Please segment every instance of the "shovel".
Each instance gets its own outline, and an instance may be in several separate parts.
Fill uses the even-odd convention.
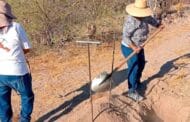
[[[120,67],[124,65],[130,58],[136,54],[136,53],[134,50],[130,55],[121,61],[121,63],[116,66],[111,73],[108,73],[105,71],[101,73],[96,77],[92,80],[91,86],[91,90],[94,92],[103,92],[109,90],[110,86],[110,82],[114,82],[111,79],[112,74],[118,70],[120,69]],[[156,31],[149,37],[147,41],[146,41],[140,46],[143,47],[154,37],[165,27],[163,26],[161,26],[161,27],[156,30],[158,31]]]

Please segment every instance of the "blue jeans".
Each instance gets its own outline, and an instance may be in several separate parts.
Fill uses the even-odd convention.
[[[21,107],[20,118],[20,122],[30,122],[32,110],[33,110],[34,95],[32,89],[32,82],[31,84],[32,78],[30,74],[26,74],[22,76],[14,76],[4,75],[0,75],[0,122],[11,122],[12,116],[13,112],[12,114],[11,99],[11,93],[12,89],[16,90],[19,94],[21,97]]]
[[[128,84],[129,92],[133,92],[137,91],[137,89],[140,84],[140,79],[142,75],[143,70],[145,66],[145,60],[144,51],[143,49],[137,54],[136,54],[127,61],[128,68],[127,72],[128,78]],[[132,49],[123,45],[121,45],[121,49],[124,56],[125,57],[129,56],[133,51]]]

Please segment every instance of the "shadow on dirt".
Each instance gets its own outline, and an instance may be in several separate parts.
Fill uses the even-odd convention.
[[[53,122],[60,118],[62,116],[66,114],[67,114],[72,111],[74,107],[75,107],[83,101],[89,98],[90,96],[89,85],[88,83],[84,85],[78,89],[76,89],[76,90],[69,93],[64,96],[66,96],[74,92],[81,91],[82,91],[81,94],[78,95],[72,98],[72,99],[65,102],[56,108],[42,116],[36,121],[39,122],[45,122],[43,121]]]
[[[38,118],[37,122],[41,122],[46,121],[51,122],[55,121],[61,117],[62,116],[69,113],[70,112],[78,105],[82,102],[86,100],[90,97],[90,87],[88,82],[87,84],[86,84],[79,88],[66,94],[65,96],[67,96],[71,94],[72,93],[77,92],[81,92],[80,94],[65,102],[56,108],[49,112],[39,118]],[[114,79],[114,87],[118,86],[118,85],[124,81],[125,81],[126,78],[124,74],[126,73],[126,70],[123,70],[119,71],[113,74],[112,78]]]
[[[46,121],[51,122],[55,121],[61,117],[62,116],[69,113],[70,112],[78,105],[82,102],[86,100],[90,97],[90,88],[88,83],[79,88],[66,94],[65,96],[66,96],[74,92],[80,91],[81,92],[80,94],[65,102],[56,108],[42,116],[37,120],[37,122],[41,122]],[[190,58],[190,53],[189,53],[182,56],[176,58],[163,64],[161,68],[160,67],[160,71],[143,82],[143,88],[141,94],[142,92],[143,96],[147,88],[147,86],[150,82],[156,78],[160,78],[164,76],[166,74],[172,71],[172,70],[176,70],[181,67],[174,64],[174,62],[182,58]],[[114,89],[116,87],[127,79],[127,75],[126,74],[127,70],[125,69],[123,70],[121,70],[114,73],[112,77],[113,81],[113,82]],[[153,86],[150,91],[151,92],[152,90],[155,86]]]
[[[164,122],[164,120],[163,120],[158,116],[153,108],[147,109],[149,108],[146,108],[142,110],[147,112],[146,113],[144,116],[144,114],[140,114],[141,118],[142,118],[143,122]]]
[[[176,65],[175,64],[176,61],[182,58],[190,58],[190,53],[183,55],[172,60],[167,62],[161,66],[161,67],[158,73],[157,73],[150,77],[142,83],[142,87],[140,91],[141,94],[144,95],[145,95],[145,92],[147,88],[147,85],[153,80],[157,78],[160,78],[165,77],[163,76],[169,73],[179,69],[179,68],[183,68],[184,65],[188,65],[187,64],[183,64],[183,66],[181,65],[178,66]],[[151,89],[149,93],[147,93],[147,96],[150,92],[151,94],[151,92],[156,85],[154,85]]]
[[[127,79],[127,69],[123,69],[123,70],[118,71],[114,73],[113,73],[112,77],[113,83],[113,88],[117,87],[119,85]]]

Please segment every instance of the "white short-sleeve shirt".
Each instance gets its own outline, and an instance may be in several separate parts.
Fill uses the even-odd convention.
[[[29,72],[28,69],[23,49],[30,49],[31,47],[31,45],[29,41],[25,31],[23,27],[18,23],[14,22],[12,22],[12,23],[9,27],[7,32],[5,33],[0,33],[0,41],[3,46],[4,47],[8,49],[9,50],[6,50],[2,48],[0,48],[0,75],[23,75]]]

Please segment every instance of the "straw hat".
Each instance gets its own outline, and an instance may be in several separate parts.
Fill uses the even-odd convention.
[[[0,0],[0,25],[1,27],[4,26],[10,25],[9,24],[10,19],[9,21],[8,18],[11,19],[16,19],[16,18],[12,13],[11,6],[6,2],[2,0]]]
[[[139,17],[146,17],[152,15],[152,11],[151,10],[147,5],[147,1],[145,0],[135,0],[135,3],[131,4],[129,4],[126,8],[127,13],[132,16]]]

